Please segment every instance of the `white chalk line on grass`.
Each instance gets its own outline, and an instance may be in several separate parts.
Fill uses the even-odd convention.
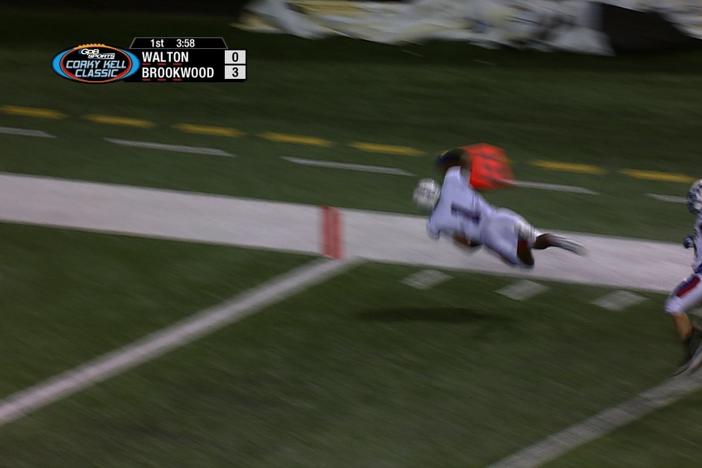
[[[553,184],[537,182],[516,180],[504,180],[502,181],[508,185],[520,188],[526,188],[565,192],[593,195],[599,195],[599,193],[595,191],[586,188],[575,186],[557,184]]]
[[[702,371],[691,375],[683,375],[672,378],[657,386],[643,392],[631,399],[621,404],[608,409],[577,424],[551,435],[544,439],[490,466],[494,468],[523,468],[540,466],[560,457],[580,446],[597,439],[615,430],[644,417],[656,410],[672,404],[686,396],[702,389]]]
[[[388,174],[391,175],[414,176],[414,174],[399,168],[348,163],[320,160],[315,160],[292,157],[282,157],[282,159],[300,165],[330,168],[363,172]],[[509,185],[520,188],[526,188],[564,192],[576,193],[592,195],[598,195],[598,192],[583,187],[555,184],[527,181],[512,180],[503,182]]]
[[[39,130],[19,128],[9,127],[0,127],[0,134],[4,134],[21,136],[25,136],[47,138],[55,138],[55,136],[43,131]]]
[[[609,293],[606,295],[592,302],[591,303],[599,307],[612,311],[621,311],[625,309],[636,305],[646,300],[646,298],[638,294],[628,291],[617,290]]]
[[[520,280],[495,292],[499,294],[516,301],[522,301],[530,299],[548,290],[548,287],[532,281],[526,280]]]
[[[669,195],[658,194],[650,193],[646,193],[647,196],[656,200],[661,201],[675,203],[685,203],[688,201],[685,197]]]
[[[340,261],[316,260],[307,264],[267,281],[259,286],[247,291],[220,305],[207,309],[146,336],[123,347],[103,355],[80,366],[64,372],[36,385],[20,391],[0,401],[0,426],[7,424],[51,403],[76,393],[94,384],[98,383],[191,342],[245,317],[264,307],[286,298],[302,290],[340,273],[356,263],[356,260]]]
[[[355,171],[361,172],[378,173],[393,175],[410,176],[415,175],[402,169],[391,167],[366,165],[319,160],[314,160],[291,157],[281,157],[285,160],[300,165],[320,167],[339,169]]]
[[[232,157],[236,156],[223,150],[214,148],[189,146],[166,144],[154,142],[137,141],[112,138],[107,138],[106,136],[105,140],[111,143],[124,146],[168,151],[184,153],[197,154]]]
[[[451,279],[451,276],[438,270],[426,269],[409,275],[401,281],[404,284],[411,287],[422,290],[429,289],[439,284]]]

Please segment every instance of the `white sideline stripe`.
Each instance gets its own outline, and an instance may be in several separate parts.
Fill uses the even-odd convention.
[[[514,283],[495,292],[513,300],[520,301],[529,299],[547,290],[548,288],[541,284],[527,280],[522,280]]]
[[[0,134],[5,134],[23,136],[37,137],[50,138],[55,138],[55,136],[43,131],[39,130],[19,128],[7,127],[0,127]]]
[[[152,142],[126,140],[106,137],[105,140],[111,143],[124,146],[170,151],[183,153],[200,154],[231,157],[235,156],[223,150],[214,148],[175,145]]]
[[[492,468],[521,468],[541,466],[582,445],[597,439],[619,428],[637,420],[656,410],[671,404],[693,393],[702,389],[702,371],[691,375],[683,375],[672,378],[657,386],[643,392],[631,399],[621,404],[608,409],[579,423],[554,434],[510,456],[491,465]]]
[[[423,290],[428,289],[452,278],[451,276],[438,270],[421,270],[403,279],[401,282],[408,286]]]
[[[75,229],[106,233],[221,244],[317,254],[321,243],[320,210],[318,206],[230,197],[207,194],[13,174],[0,173],[0,221]],[[517,270],[496,260],[488,251],[478,251],[468,256],[458,254],[452,242],[431,242],[426,235],[426,217],[341,208],[345,251],[348,256],[395,264],[408,264],[429,269],[470,271],[536,280],[545,280],[581,284],[601,285],[609,288],[652,291],[668,294],[689,272],[689,252],[674,243],[579,233],[558,232],[586,246],[589,251],[588,257],[577,257],[569,252],[551,249],[539,253],[535,268],[529,271]]]
[[[620,311],[632,306],[633,306],[646,300],[646,298],[640,295],[627,291],[614,291],[592,302],[596,306],[612,311]]]
[[[528,181],[512,180],[504,180],[501,182],[520,188],[528,188],[564,192],[577,193],[593,195],[599,195],[599,193],[595,191],[586,188],[575,186],[555,184]]]
[[[649,197],[660,201],[676,203],[686,203],[687,199],[684,197],[668,195],[661,194],[647,193],[646,195]]]
[[[295,164],[310,166],[322,167],[340,169],[363,172],[377,173],[407,176],[411,176],[414,174],[398,168],[379,166],[366,165],[318,160],[314,160],[291,157],[283,157],[281,158]]]
[[[287,272],[235,297],[229,301],[209,309],[202,310],[194,315],[161,329],[123,347],[103,355],[80,366],[56,375],[43,382],[18,392],[0,401],[0,426],[7,424],[51,403],[76,393],[87,387],[107,379],[189,343],[201,337],[249,315],[261,308],[272,304],[341,272],[357,262],[355,260],[343,261],[316,260]]]

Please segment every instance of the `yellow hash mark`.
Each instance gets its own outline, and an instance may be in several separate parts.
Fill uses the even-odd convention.
[[[90,114],[83,117],[86,118],[85,119],[95,123],[126,126],[144,128],[151,128],[155,126],[153,122],[145,120],[125,117],[107,115],[97,114]]]
[[[631,177],[639,179],[669,182],[690,183],[695,180],[693,177],[681,174],[653,171],[626,169],[620,172]]]
[[[15,115],[31,117],[35,117],[53,119],[61,119],[66,117],[66,115],[59,111],[51,109],[9,105],[0,106],[0,112],[11,115]]]
[[[316,137],[282,133],[266,132],[259,135],[259,136],[267,140],[276,142],[300,144],[307,145],[327,147],[332,145],[331,141]]]
[[[587,174],[595,174],[595,175],[608,173],[605,169],[597,166],[587,164],[569,163],[554,161],[536,160],[531,162],[532,165],[538,167],[549,170]]]
[[[350,144],[351,147],[368,152],[388,154],[398,155],[417,156],[424,153],[412,147],[381,144],[362,142],[355,142]]]
[[[214,126],[203,125],[184,123],[174,124],[172,127],[187,133],[200,134],[228,137],[238,137],[244,135],[244,132],[234,128]]]

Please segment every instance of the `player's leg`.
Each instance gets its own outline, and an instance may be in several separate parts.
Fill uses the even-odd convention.
[[[512,218],[514,224],[513,228],[517,236],[517,255],[522,262],[529,267],[533,267],[535,263],[532,250],[539,235],[535,228],[522,217],[515,214]]]
[[[672,318],[676,330],[683,344],[684,352],[684,357],[683,362],[678,371],[678,373],[688,370],[693,371],[702,365],[702,332],[694,326],[687,314],[688,311],[697,306],[702,304],[702,277],[699,275],[692,275],[678,286],[671,294],[665,304],[665,310]]]
[[[532,250],[543,250],[550,247],[560,248],[581,255],[586,255],[586,250],[582,245],[566,237],[550,233],[540,233],[523,218],[517,214],[504,210],[513,214],[513,220],[518,239],[517,250],[518,256],[523,263],[527,265],[533,266],[534,262]]]
[[[532,247],[534,250],[543,250],[552,247],[560,248],[574,253],[581,256],[586,254],[585,248],[580,244],[566,237],[550,233],[545,233],[537,236]]]
[[[510,265],[531,268],[535,265],[531,251],[531,247],[535,238],[533,228],[522,217],[511,211],[501,209],[490,215],[481,228],[481,240],[488,249],[497,255]]]
[[[526,238],[519,238],[517,242],[517,255],[520,260],[524,265],[529,267],[533,267],[535,263],[534,258],[532,252],[532,246],[530,241]]]
[[[555,247],[571,251],[580,255],[585,255],[585,248],[578,243],[565,237],[549,233],[545,234],[539,232],[522,217],[510,210],[499,209],[485,221],[481,231],[481,241],[491,250],[497,254],[506,262],[512,265],[532,268],[535,263],[533,256],[532,249],[541,250],[551,247]]]

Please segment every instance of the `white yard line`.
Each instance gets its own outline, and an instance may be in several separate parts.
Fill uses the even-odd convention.
[[[661,201],[675,203],[686,203],[687,199],[685,197],[669,195],[649,193],[645,194],[651,198]]]
[[[544,292],[548,289],[546,286],[529,280],[522,280],[496,291],[497,293],[513,300],[520,301],[526,300]]]
[[[557,184],[553,184],[529,181],[509,180],[511,181],[503,181],[509,185],[511,185],[520,188],[528,188],[545,190],[585,194],[592,195],[598,195],[598,192],[586,188],[575,186]]]
[[[644,417],[656,410],[669,405],[689,395],[702,389],[702,371],[691,375],[675,377],[659,385],[641,393],[632,399],[602,412],[579,423],[554,434],[492,465],[491,468],[524,468],[541,466],[557,458],[582,445],[597,439],[617,429]]]
[[[39,130],[19,128],[7,127],[0,127],[0,134],[4,134],[21,136],[25,136],[47,138],[55,138],[55,136],[43,131]]]
[[[321,243],[321,210],[315,206],[117,185],[0,173],[0,221],[34,224],[103,232],[319,254]],[[515,269],[503,264],[484,250],[465,256],[449,242],[432,240],[426,235],[426,217],[359,210],[341,209],[345,255],[376,261],[419,266],[441,270],[462,270],[571,283],[601,285],[611,288],[653,291],[667,293],[689,274],[690,253],[677,244],[579,233],[564,233],[588,247],[589,255],[583,258],[555,249],[535,253],[536,267],[529,271]]]
[[[377,173],[406,176],[412,176],[413,174],[404,170],[397,168],[381,166],[364,165],[358,164],[336,162],[320,160],[314,160],[291,157],[281,157],[285,160],[300,165],[339,169],[362,172]]]
[[[302,290],[340,273],[354,263],[353,261],[339,261],[317,260],[268,281],[257,287],[241,294],[226,303],[207,309],[123,347],[99,357],[80,366],[57,375],[43,382],[11,395],[0,401],[0,426],[7,424],[51,403],[76,393],[86,388],[160,356],[245,317],[262,308],[284,299]]]
[[[423,290],[431,288],[452,278],[451,276],[437,270],[422,270],[412,274],[402,280],[401,282],[406,285],[414,288]]]
[[[112,138],[105,138],[105,140],[111,143],[124,146],[169,151],[182,153],[199,154],[230,157],[234,157],[235,156],[223,150],[214,148],[188,146],[176,145],[153,142],[137,141]]]
[[[614,291],[592,302],[596,306],[612,311],[620,311],[638,304],[646,300],[646,298],[640,295],[627,291]]]

